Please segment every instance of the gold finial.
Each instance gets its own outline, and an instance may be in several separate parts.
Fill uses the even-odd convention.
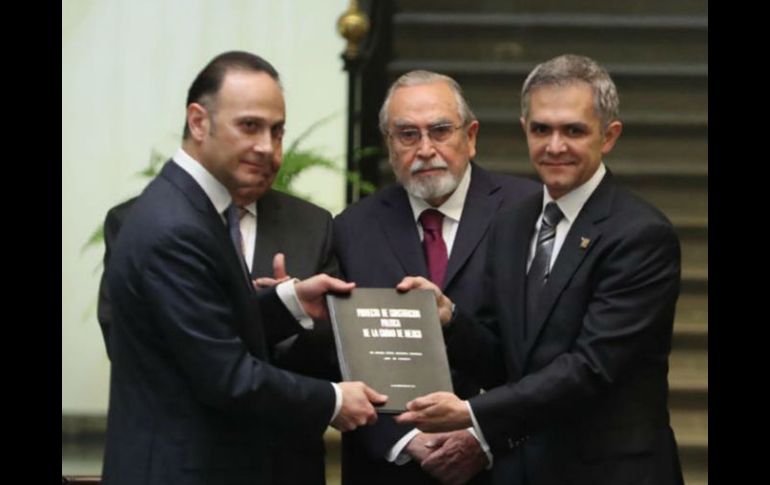
[[[348,10],[341,15],[337,23],[338,32],[348,41],[347,47],[344,56],[349,59],[355,58],[358,54],[359,44],[369,31],[369,21],[365,13],[359,10],[357,0],[351,0]]]

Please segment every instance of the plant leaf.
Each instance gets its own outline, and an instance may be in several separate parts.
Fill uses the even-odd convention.
[[[296,138],[293,141],[289,147],[284,154],[284,158],[298,149],[300,143],[308,136],[319,127],[327,123],[332,119],[340,114],[340,112],[336,112],[320,119],[312,124],[307,128]]]
[[[81,248],[81,254],[90,247],[96,245],[100,244],[104,241],[103,225],[100,224],[97,228],[93,231],[88,239]]]
[[[369,146],[367,147],[360,147],[355,149],[354,154],[354,159],[357,161],[363,160],[362,159],[374,156],[379,156],[383,153],[380,147],[374,146]]]
[[[280,169],[273,184],[273,188],[287,192],[292,193],[291,186],[295,179],[300,173],[308,168],[315,167],[321,167],[336,171],[340,170],[333,161],[313,151],[304,151],[296,150],[285,155]]]

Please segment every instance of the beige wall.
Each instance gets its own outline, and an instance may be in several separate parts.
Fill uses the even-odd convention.
[[[313,148],[344,165],[346,81],[340,56],[345,44],[336,32],[336,19],[347,8],[348,0],[62,0],[62,414],[102,414],[107,410],[109,366],[95,315],[96,296],[101,267],[102,247],[80,248],[111,206],[139,192],[147,181],[134,174],[147,166],[152,149],[169,156],[177,148],[183,122],[186,91],[195,75],[212,56],[227,50],[248,50],[263,56],[276,66],[282,77],[287,101],[287,143],[320,118],[338,112],[332,121],[316,131],[303,146]],[[298,188],[335,214],[344,206],[344,181],[340,175],[318,169],[299,180]]]

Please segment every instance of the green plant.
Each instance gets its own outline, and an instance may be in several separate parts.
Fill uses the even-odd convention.
[[[297,176],[307,169],[313,167],[322,167],[337,172],[343,172],[349,182],[353,184],[357,193],[368,194],[375,190],[374,185],[361,179],[360,174],[356,171],[347,171],[340,169],[334,161],[312,149],[300,149],[300,144],[319,127],[325,124],[335,117],[338,113],[333,113],[313,123],[292,142],[284,153],[281,168],[273,184],[273,188],[302,198],[304,196],[294,191],[293,186]],[[381,153],[378,147],[368,147],[362,149],[358,149],[353,158],[357,161],[364,157]]]
[[[281,167],[273,183],[272,187],[277,190],[300,196],[292,188],[297,176],[307,169],[313,167],[320,167],[335,171],[339,170],[334,161],[320,154],[314,150],[300,150],[299,145],[314,131],[319,127],[325,124],[337,115],[336,113],[327,116],[313,123],[294,140],[285,151],[283,157]]]

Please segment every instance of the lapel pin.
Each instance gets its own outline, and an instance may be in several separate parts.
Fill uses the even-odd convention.
[[[581,237],[580,247],[581,249],[585,249],[589,246],[590,240],[590,239],[583,237]]]

